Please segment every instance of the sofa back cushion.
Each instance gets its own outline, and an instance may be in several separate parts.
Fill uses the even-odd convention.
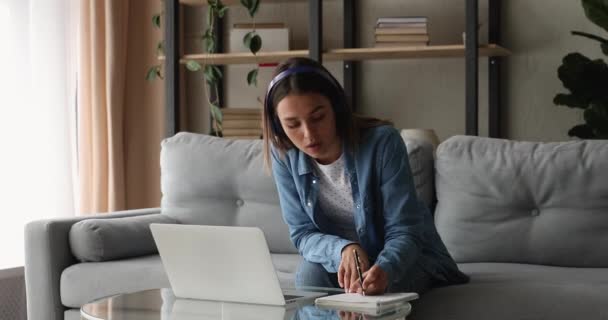
[[[605,248],[608,243],[608,156],[608,141],[575,141],[559,143],[543,143],[521,142],[475,137],[455,136],[440,145],[437,152],[436,169],[436,190],[438,202],[435,214],[437,228],[448,249],[457,262],[511,262],[576,267],[608,267],[608,255]]]
[[[206,135],[182,132],[163,141],[161,153],[161,185],[162,197],[161,206],[162,212],[186,224],[215,225],[252,226],[260,227],[264,232],[272,253],[298,253],[289,238],[289,231],[282,217],[275,183],[271,175],[266,173],[263,163],[262,140],[236,140],[224,139]],[[432,178],[432,146],[414,141],[406,141],[413,174],[419,196],[428,204],[434,198]]]

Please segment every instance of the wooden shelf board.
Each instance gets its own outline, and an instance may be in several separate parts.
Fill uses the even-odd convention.
[[[208,5],[208,4],[207,0],[179,0],[179,3],[184,5],[195,6],[204,6]],[[282,3],[297,2],[305,2],[308,0],[264,0],[263,3],[279,3],[284,2]],[[223,0],[222,3],[227,6],[240,5],[240,0]]]
[[[384,59],[434,58],[464,57],[465,53],[464,45],[438,45],[436,46],[401,47],[348,48],[338,49],[333,49],[326,51],[323,55],[323,59],[327,61],[350,61]],[[182,64],[189,60],[193,60],[205,64],[214,64],[218,65],[268,63],[279,62],[292,57],[308,57],[308,50],[290,50],[292,51],[259,52],[256,57],[250,53],[197,54],[184,55],[180,61]],[[497,45],[492,44],[479,46],[479,56],[506,56],[510,55],[510,51]],[[164,60],[162,56],[159,59]]]

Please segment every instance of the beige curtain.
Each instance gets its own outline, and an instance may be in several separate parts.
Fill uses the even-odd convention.
[[[158,206],[160,201],[159,180],[159,161],[160,143],[163,133],[163,102],[162,81],[146,82],[145,77],[147,68],[157,63],[155,47],[163,32],[152,27],[151,18],[154,13],[160,12],[160,1],[92,0],[82,0],[80,7],[78,103],[78,168],[80,200],[79,204],[81,215],[127,209]]]

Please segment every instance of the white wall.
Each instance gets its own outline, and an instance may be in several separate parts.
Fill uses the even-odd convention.
[[[569,139],[566,131],[582,119],[580,110],[571,110],[562,106],[558,107],[552,104],[553,96],[563,90],[556,73],[562,57],[569,52],[579,50],[593,57],[600,57],[601,53],[593,42],[571,36],[569,32],[573,29],[595,32],[602,32],[585,18],[579,1],[555,0],[503,0],[502,17],[502,33],[504,46],[513,51],[513,55],[504,59],[503,76],[503,135],[512,139],[545,141]],[[390,119],[399,127],[434,128],[442,140],[456,134],[463,134],[465,126],[464,58],[445,59],[385,60],[361,62],[360,69],[358,100],[360,113]],[[429,17],[429,29],[432,44],[448,44],[461,43],[461,34],[464,28],[464,1],[434,0],[377,0],[358,2],[359,22],[359,45],[373,46],[373,30],[376,19],[381,16],[412,15],[425,15]],[[307,46],[307,33],[308,7],[306,3],[266,4],[262,3],[257,22],[274,21],[285,22],[292,30],[292,49],[301,49]],[[189,74],[187,87],[188,119],[188,130],[206,132],[208,120],[202,92],[202,74]],[[324,48],[337,48],[342,46],[342,1],[329,0],[324,3]],[[480,58],[480,135],[487,135],[487,58]],[[194,30],[204,22],[204,11],[186,10],[187,29]],[[487,1],[480,1],[481,42],[487,40]],[[234,22],[249,22],[244,9],[232,9],[227,22],[227,27]],[[327,65],[340,80],[342,76],[340,63],[331,63]],[[193,40],[186,43],[186,50],[200,50]]]

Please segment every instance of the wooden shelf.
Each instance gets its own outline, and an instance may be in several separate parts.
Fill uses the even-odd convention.
[[[206,0],[179,0],[179,3],[183,5],[196,6],[204,6],[208,5],[208,1]],[[269,3],[286,3],[301,2],[305,2],[308,0],[264,0],[263,2],[264,4]],[[222,3],[226,6],[241,5],[239,0],[223,0]]]
[[[465,51],[464,45],[440,45],[436,46],[402,47],[347,48],[341,49],[333,49],[326,51],[323,55],[324,61],[352,61],[382,59],[399,59],[464,57]],[[260,52],[255,56],[250,53],[197,54],[184,55],[180,60],[183,65],[186,61],[193,60],[203,64],[227,65],[232,64],[245,64],[268,63],[278,62],[293,57],[308,57],[308,50],[290,50],[292,51]],[[506,56],[510,55],[510,51],[498,45],[491,44],[479,47],[479,56]],[[163,55],[159,59],[164,60]]]

